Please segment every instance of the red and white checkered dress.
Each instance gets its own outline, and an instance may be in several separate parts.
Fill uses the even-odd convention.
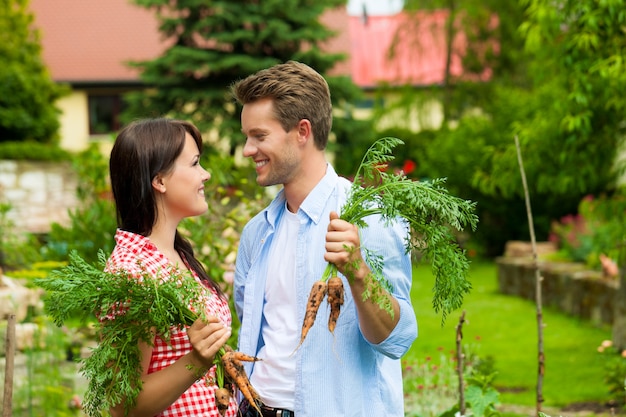
[[[107,270],[123,269],[131,273],[140,273],[138,260],[148,272],[156,275],[159,270],[161,274],[171,266],[168,259],[144,236],[118,229],[115,237],[116,245],[107,263]],[[216,406],[214,395],[217,385],[213,383],[215,375],[215,366],[203,378],[197,381],[185,391],[181,397],[157,417],[181,417],[185,416],[202,417],[221,417]],[[167,367],[192,350],[186,331],[173,327],[170,340],[171,347],[166,344],[164,340],[157,336],[151,358],[148,373],[156,372]],[[207,289],[208,295],[205,303],[208,314],[217,316],[227,325],[231,324],[231,313],[227,302],[212,289]],[[237,403],[232,397],[225,416],[234,417],[237,413]],[[194,272],[194,277],[201,282],[198,278]]]

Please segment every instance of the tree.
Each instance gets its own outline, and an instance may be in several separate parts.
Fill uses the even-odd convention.
[[[494,2],[415,0],[411,4],[456,7],[457,29],[479,24],[472,17],[486,15],[481,7],[498,17],[498,29],[490,32],[499,45],[497,54],[487,56],[486,64],[493,68],[493,75],[487,82],[473,83],[451,77],[448,115],[455,124],[446,124],[431,134],[433,138],[419,164],[421,176],[448,177],[451,190],[478,203],[481,222],[477,233],[489,247],[489,255],[501,254],[505,240],[528,238],[528,228],[517,219],[523,217],[523,199],[521,179],[516,169],[515,135],[519,137],[533,206],[538,239],[547,239],[551,220],[575,212],[582,197],[587,194],[610,193],[615,187],[619,172],[615,164],[617,153],[622,145],[626,98],[618,92],[624,91],[626,79],[623,64],[626,55],[626,42],[623,34],[626,0],[595,1],[591,0],[521,0],[517,2]],[[442,91],[433,89],[435,97],[441,99]],[[473,28],[468,34],[484,32]],[[468,53],[474,50],[469,42]]]
[[[0,142],[30,140],[43,143],[54,143],[58,140],[59,120],[59,111],[55,106],[55,101],[68,91],[63,87],[54,83],[41,58],[41,45],[38,31],[32,28],[33,16],[28,10],[28,0],[0,0],[0,72]]]
[[[344,56],[325,53],[319,47],[334,34],[320,23],[320,16],[324,10],[345,4],[345,0],[214,0],[208,1],[186,0],[135,0],[136,4],[155,10],[160,21],[160,31],[171,46],[159,58],[134,64],[141,70],[141,78],[149,89],[127,95],[129,106],[126,115],[131,117],[165,115],[193,121],[202,131],[210,132],[217,138],[231,140],[226,153],[235,154],[235,141],[241,138],[238,111],[229,95],[228,87],[235,81],[263,68],[292,59],[306,63],[325,75]],[[359,95],[361,91],[346,77],[327,77],[335,106],[339,108]],[[351,128],[339,118],[336,122],[334,132],[349,136]]]
[[[523,60],[517,59],[522,45],[521,38],[517,32],[517,27],[521,22],[523,10],[516,1],[484,0],[405,0],[404,12],[409,17],[396,33],[394,42],[389,52],[392,58],[403,45],[410,45],[418,57],[422,47],[429,47],[421,44],[419,36],[424,28],[424,14],[445,13],[445,22],[442,28],[435,27],[430,29],[436,31],[435,38],[442,38],[442,43],[445,47],[445,65],[441,84],[427,91],[429,97],[436,96],[442,104],[443,116],[443,124],[458,119],[466,111],[482,104],[494,83],[514,78],[519,79],[519,74],[524,74],[525,66]],[[462,61],[463,70],[462,74],[453,74],[451,65],[454,57],[458,57]],[[486,74],[492,74],[486,83]]]

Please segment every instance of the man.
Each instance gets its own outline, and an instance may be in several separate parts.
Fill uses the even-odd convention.
[[[264,404],[263,415],[330,417],[334,416],[404,416],[401,359],[417,336],[416,318],[410,301],[411,261],[404,247],[408,230],[402,221],[388,227],[377,215],[366,218],[369,226],[361,230],[337,217],[351,182],[338,176],[324,155],[332,123],[332,107],[328,85],[322,76],[304,64],[291,61],[261,71],[235,83],[231,90],[242,107],[241,115],[242,131],[246,138],[243,154],[256,164],[257,181],[260,186],[282,185],[282,189],[268,207],[253,218],[243,229],[237,258],[234,288],[235,306],[241,322],[238,350],[258,356],[263,360],[247,365],[246,369]],[[317,314],[317,319],[302,345],[298,345],[309,292],[314,282],[321,278],[329,262],[335,265],[340,273],[346,292],[336,328],[332,334],[326,326],[329,315],[328,303],[324,300]],[[383,257],[385,278],[391,283],[392,292],[387,294],[394,314],[362,297],[365,279],[372,272],[365,262],[361,246]],[[249,416],[259,415],[243,401],[242,410]]]

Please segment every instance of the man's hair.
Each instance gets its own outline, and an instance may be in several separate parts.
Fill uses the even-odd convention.
[[[293,129],[301,119],[310,120],[316,148],[322,151],[326,147],[332,124],[332,107],[329,87],[325,79],[317,72],[305,64],[294,61],[289,61],[257,72],[233,84],[231,90],[236,100],[243,105],[267,98],[273,101],[274,115],[285,131]]]

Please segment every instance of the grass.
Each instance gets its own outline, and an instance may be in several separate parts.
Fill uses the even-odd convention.
[[[496,265],[492,262],[475,261],[470,268],[470,278],[473,288],[470,294],[466,296],[462,309],[466,314],[463,330],[463,344],[472,346],[474,353],[483,358],[493,357],[498,374],[494,383],[500,394],[500,403],[510,405],[537,406],[538,347],[537,314],[535,304],[531,301],[498,293]],[[611,328],[600,327],[553,310],[543,308],[545,369],[542,390],[544,401],[542,405],[548,407],[562,407],[576,403],[595,402],[603,403],[611,399],[604,381],[604,358],[596,351],[602,340],[611,339]],[[421,263],[414,271],[412,297],[418,321],[419,335],[404,359],[417,364],[440,356],[442,350],[448,352],[455,349],[456,328],[462,310],[449,315],[442,327],[442,318],[432,307],[432,290],[434,282],[429,263]]]

